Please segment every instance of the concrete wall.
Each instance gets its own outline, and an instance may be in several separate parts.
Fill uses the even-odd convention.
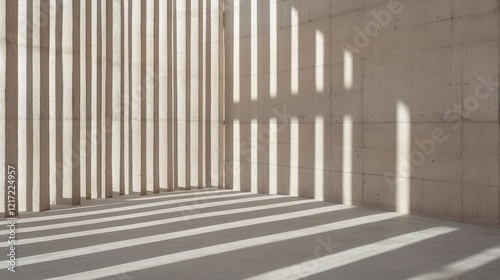
[[[148,0],[0,0],[0,167],[1,191],[0,212],[10,215],[9,207],[21,211],[44,211],[54,204],[80,204],[81,199],[103,198],[132,193],[155,193],[180,187],[222,186],[220,167],[222,159],[221,114],[220,57],[219,1],[193,0],[186,7],[186,1]],[[15,168],[15,179],[8,176],[9,165]],[[8,193],[10,182],[15,186],[16,194]],[[8,207],[9,201],[13,201],[17,206]]]
[[[497,0],[442,0],[396,1],[380,0],[354,1],[324,0],[226,0],[225,41],[226,187],[245,191],[286,194],[346,204],[359,205],[471,223],[495,226],[500,225],[499,194],[499,102],[498,87],[499,65],[499,4]]]

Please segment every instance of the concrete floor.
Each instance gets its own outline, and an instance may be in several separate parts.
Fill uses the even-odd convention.
[[[369,209],[344,206],[293,197],[261,195],[222,190],[208,190],[179,191],[146,197],[126,196],[104,200],[90,201],[79,207],[56,209],[48,212],[21,214],[17,231],[18,246],[17,250],[18,262],[17,273],[7,272],[5,262],[0,263],[0,279],[109,279],[122,280],[147,279],[420,279],[500,279],[500,230],[413,216],[406,216]],[[7,231],[2,229],[0,233],[1,256],[5,256]]]

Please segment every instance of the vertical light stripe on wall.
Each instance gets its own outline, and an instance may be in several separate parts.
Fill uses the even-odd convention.
[[[190,11],[188,17],[190,21],[189,40],[190,48],[187,49],[190,59],[190,70],[188,75],[190,87],[190,91],[188,94],[190,99],[190,103],[188,103],[190,115],[188,115],[189,121],[188,121],[190,128],[189,134],[190,134],[189,140],[190,144],[189,150],[189,154],[190,182],[190,187],[198,187],[198,176],[199,172],[198,167],[198,154],[199,150],[198,143],[198,127],[197,123],[198,111],[198,62],[199,64],[198,55],[198,21],[196,20],[198,17],[198,0],[191,0]]]
[[[163,150],[163,144],[160,148],[160,137],[159,133],[160,123],[159,107],[160,109],[159,98],[159,29],[159,0],[154,0],[153,4],[153,17],[154,21],[153,28],[153,38],[154,60],[153,67],[154,71],[153,82],[153,120],[154,118],[153,127],[153,165],[154,167],[152,171],[153,173],[153,193],[160,193],[159,162],[160,150]]]
[[[28,116],[28,88],[28,71],[27,67],[28,51],[28,45],[27,35],[28,24],[27,15],[28,0],[19,0],[18,3],[18,34],[17,32],[18,48],[18,102],[19,106],[18,111],[18,170],[17,174],[18,190],[18,203],[20,211],[27,211],[27,195],[28,159],[28,150],[27,152],[28,142],[27,136],[28,132],[27,124]]]
[[[398,101],[396,107],[397,120],[396,127],[396,137],[397,141],[396,146],[396,157],[395,200],[396,211],[405,214],[410,214],[411,168],[411,114],[410,109],[406,103],[402,101]]]
[[[252,119],[250,125],[250,160],[251,170],[250,174],[251,178],[250,187],[251,192],[257,193],[259,185],[258,170],[258,152],[259,154],[258,147],[259,146],[258,139],[258,127],[259,127],[257,119]]]
[[[100,119],[101,128],[100,132],[101,138],[101,189],[103,199],[104,198],[112,197],[111,165],[109,161],[108,153],[110,153],[109,141],[111,141],[111,131],[108,123],[109,119],[109,96],[111,93],[111,78],[108,72],[113,65],[107,61],[113,59],[108,45],[109,41],[112,41],[112,37],[108,38],[108,35],[113,36],[108,28],[109,18],[107,13],[109,4],[107,0],[101,0],[101,55],[102,59],[101,61],[102,65],[101,72],[102,77],[101,82],[101,97],[100,95],[101,103],[101,121]]]
[[[122,35],[121,39],[122,49],[121,61],[122,73],[122,129],[122,139],[121,137],[122,144],[121,148],[122,166],[123,172],[121,182],[124,190],[120,190],[120,194],[129,194],[130,183],[128,179],[130,175],[129,162],[129,87],[128,54],[129,50],[128,45],[128,1],[121,1],[121,31]]]
[[[225,127],[224,112],[224,77],[224,39],[223,35],[224,21],[224,5],[225,1],[219,0],[219,2],[215,3],[217,13],[214,13],[214,16],[218,39],[216,44],[217,48],[213,48],[215,53],[217,54],[217,75],[216,79],[210,82],[217,85],[217,91],[213,98],[216,100],[217,105],[213,104],[217,109],[218,116],[216,122],[218,125],[218,132],[212,136],[217,139],[218,147],[214,152],[218,157],[218,161],[217,168],[213,170],[215,174],[218,174],[217,182],[214,184],[220,188],[224,187],[224,174],[225,170],[224,165],[224,131]]]
[[[141,113],[140,117],[141,123],[141,133],[140,137],[141,141],[141,156],[140,154],[141,162],[141,195],[145,195],[147,191],[148,183],[148,168],[147,157],[148,159],[147,150],[147,118],[147,74],[148,76],[147,69],[148,71],[147,62],[147,0],[141,1],[140,28],[141,26],[140,34],[141,50],[140,68],[141,68],[140,76],[141,80],[141,94],[140,103]]]
[[[73,137],[73,125],[72,127],[73,119],[73,55],[73,1],[64,1],[62,4],[62,28],[61,47],[62,67],[62,103],[61,105],[62,113],[62,186],[64,203],[71,204],[73,185],[78,183],[73,181],[73,164],[77,164],[73,162],[73,145],[72,141]]]
[[[173,144],[173,189],[178,188],[179,184],[179,159],[178,154],[179,142],[178,127],[179,129],[178,104],[178,51],[177,53],[179,41],[177,36],[178,32],[178,19],[177,15],[178,11],[177,4],[177,0],[172,1],[173,9],[172,7],[173,15],[173,23],[172,30],[173,34],[172,38],[172,45],[173,49],[172,51],[173,59],[172,70],[173,76],[172,80],[173,86],[173,102],[172,106],[173,112],[172,111],[173,119],[173,138],[172,136]]]
[[[315,54],[315,84],[316,92],[323,93],[324,91],[325,77],[324,79],[325,67],[325,41],[324,34],[321,30],[316,30],[315,35],[315,47],[316,45]]]
[[[127,34],[128,58],[127,68],[128,74],[128,101],[127,105],[128,115],[128,153],[128,166],[129,174],[128,178],[129,186],[129,193],[134,193],[133,184],[133,178],[134,174],[133,163],[133,145],[132,138],[133,134],[132,125],[132,106],[133,92],[132,63],[133,62],[132,55],[132,17],[132,0],[127,1],[128,6],[127,13]]]
[[[299,144],[300,136],[300,130],[299,132],[300,126],[299,121],[297,117],[292,117],[290,121],[290,177],[289,196],[299,196],[299,162],[300,148]]]
[[[96,2],[97,9],[96,13],[97,21],[97,38],[96,42],[97,46],[97,63],[96,84],[97,82],[96,100],[97,108],[95,117],[96,121],[96,162],[97,192],[97,198],[103,198],[103,153],[102,144],[104,140],[102,134],[103,128],[102,124],[103,118],[102,119],[103,104],[102,100],[105,95],[103,72],[105,73],[105,65],[104,58],[103,41],[105,42],[103,31],[103,23],[104,19],[102,15],[102,0]]]
[[[56,155],[56,124],[55,120],[56,116],[56,48],[56,33],[55,35],[56,28],[57,0],[50,0],[49,44],[49,106],[50,114],[49,112],[50,148],[50,181],[50,203],[55,205],[57,198],[57,176]]]
[[[174,179],[173,181],[174,171],[173,142],[173,121],[174,117],[173,112],[173,56],[172,38],[173,24],[173,1],[167,1],[167,49],[167,61],[168,65],[167,72],[168,70],[167,87],[167,108],[168,116],[167,120],[168,140],[168,150],[167,154],[168,160],[167,166],[168,170],[167,172],[168,182],[167,191],[173,191],[174,187]]]
[[[233,27],[233,53],[234,51],[233,58],[233,101],[236,105],[240,100],[240,15],[240,0],[234,0],[234,7],[233,18],[234,22]]]
[[[132,145],[133,153],[131,159],[133,161],[132,165],[133,169],[132,171],[133,175],[133,192],[141,192],[143,186],[141,183],[141,109],[141,42],[140,38],[141,28],[140,22],[141,18],[141,0],[132,0],[131,36],[132,46],[131,50],[132,56],[131,66],[132,82],[131,94],[132,94],[131,106],[132,122]]]
[[[324,167],[324,162],[325,154],[329,154],[325,149],[325,121],[323,116],[316,116],[315,121],[315,130],[314,159],[314,199],[323,201],[324,197],[324,190],[325,188],[324,181],[325,172]]]
[[[241,189],[241,177],[240,175],[241,171],[240,165],[241,167],[241,158],[240,154],[241,150],[240,125],[240,120],[233,120],[233,168],[232,172],[233,178],[232,177],[233,190],[238,191],[242,190]]]
[[[258,43],[259,45],[258,38],[258,1],[251,1],[250,14],[251,18],[250,22],[251,26],[251,100],[254,101],[258,100],[259,87],[258,72]]]
[[[252,1],[250,9],[251,37],[251,84],[250,101],[257,101],[259,96],[258,61],[258,1]],[[252,119],[251,122],[250,132],[251,136],[251,191],[257,193],[259,180],[258,179],[258,135],[259,125],[257,119]]]
[[[146,176],[147,191],[154,192],[154,185],[153,187],[154,179],[154,127],[154,52],[154,0],[144,0],[146,6],[145,17],[145,28],[146,51],[145,58],[145,81],[146,99],[142,101],[145,102],[145,122],[146,132],[145,139],[146,171],[142,174]]]
[[[342,203],[346,205],[352,205],[353,201],[353,188],[352,183],[353,173],[353,120],[351,114],[343,115],[343,140],[342,149],[343,153],[342,158]]]
[[[203,100],[204,93],[203,80],[204,82],[203,75],[204,71],[203,70],[203,36],[204,32],[203,25],[204,12],[203,8],[204,4],[204,0],[198,0],[198,9],[197,13],[198,23],[198,37],[197,41],[198,59],[198,71],[197,75],[198,89],[198,98],[197,119],[198,123],[197,134],[198,143],[197,141],[198,153],[197,157],[198,161],[197,169],[198,173],[198,180],[197,184],[198,188],[203,188],[204,184],[203,180],[204,180],[203,174],[204,168],[203,144],[206,138],[204,136],[203,131],[204,123]]]
[[[64,145],[63,126],[63,117],[64,87],[63,64],[63,58],[62,53],[63,47],[62,43],[63,35],[63,0],[57,0],[56,23],[55,33],[56,61],[56,70],[55,75],[56,85],[55,112],[56,134],[55,142],[56,156],[55,164],[56,168],[56,203],[68,203],[63,198],[63,182],[64,162],[63,149]]]
[[[125,55],[125,29],[124,10],[126,1],[117,1],[120,11],[120,15],[119,28],[121,36],[119,37],[120,49],[120,55],[119,59],[120,63],[120,89],[118,94],[120,99],[120,104],[118,109],[120,116],[120,149],[119,153],[120,161],[120,168],[119,181],[120,179],[119,194],[124,196],[126,187],[125,178],[125,171],[126,167],[125,162],[126,155],[125,144],[125,102]]]
[[[210,81],[211,87],[211,114],[212,130],[211,137],[212,149],[211,160],[212,164],[211,169],[212,186],[217,186],[221,187],[223,175],[221,172],[223,167],[221,162],[223,154],[220,148],[222,131],[221,123],[223,111],[223,107],[220,106],[223,104],[223,96],[221,91],[223,87],[223,83],[219,78],[222,73],[221,62],[223,49],[221,43],[221,34],[222,18],[218,16],[220,15],[223,3],[220,1],[211,1],[211,32],[212,36],[211,45],[211,77]]]
[[[5,148],[6,140],[6,117],[5,113],[6,99],[6,90],[5,86],[6,80],[6,14],[6,1],[0,1],[0,183],[1,181],[0,188],[0,213],[6,213],[6,198],[7,194],[6,189],[7,184],[6,183],[7,179],[5,170],[7,170],[6,161],[6,146]]]
[[[130,54],[129,43],[129,26],[130,22],[129,11],[130,11],[129,0],[124,0],[122,3],[123,7],[122,11],[123,31],[123,63],[122,67],[124,72],[123,75],[123,100],[124,98],[123,107],[123,119],[124,117],[123,126],[123,146],[124,168],[124,194],[129,194],[132,184],[130,180],[132,171],[130,167],[130,143],[129,139],[131,134],[130,133],[130,78],[130,62],[129,58]]]
[[[202,67],[201,72],[202,74],[200,83],[202,96],[201,99],[202,104],[201,105],[200,120],[202,121],[201,128],[202,146],[202,150],[200,155],[202,159],[201,167],[202,172],[201,177],[202,186],[208,186],[207,179],[207,161],[206,157],[207,145],[208,139],[206,131],[208,124],[206,116],[207,108],[207,90],[207,70],[206,72],[207,64],[206,54],[207,52],[207,42],[206,38],[207,30],[207,26],[208,26],[206,21],[208,16],[207,2],[206,0],[202,0],[200,4],[201,6],[201,12],[203,16],[201,24],[201,32],[200,51],[202,52],[201,57],[201,63],[200,67]]]
[[[299,17],[297,8],[293,7],[291,9],[291,95],[297,95],[299,90]]]
[[[121,68],[121,36],[121,0],[112,0],[112,13],[107,13],[112,15],[112,60],[113,64],[112,71],[112,100],[111,104],[112,144],[111,146],[112,162],[111,166],[112,170],[112,190],[115,195],[119,195],[121,192],[121,177],[122,163],[121,156],[122,152],[121,147],[121,132],[122,126],[121,122],[122,116],[122,96],[121,79],[122,75]]]
[[[175,54],[177,59],[174,71],[176,74],[175,91],[176,101],[174,105],[176,110],[176,151],[177,169],[176,167],[177,179],[177,186],[182,187],[186,187],[186,152],[185,154],[186,146],[186,119],[186,88],[187,84],[186,77],[186,71],[187,67],[186,58],[186,21],[186,1],[176,0],[176,39],[173,41],[176,42],[176,47]]]
[[[205,53],[204,57],[205,69],[205,106],[206,110],[205,117],[205,175],[206,186],[213,186],[212,181],[212,149],[213,145],[212,140],[212,132],[215,131],[212,127],[212,108],[211,104],[212,98],[211,99],[212,91],[212,83],[211,81],[212,77],[211,72],[212,62],[211,64],[212,50],[211,46],[212,44],[212,36],[211,32],[212,30],[211,13],[212,7],[211,0],[205,0],[205,18]]]
[[[98,124],[97,120],[98,118],[97,111],[99,94],[98,93],[99,86],[98,85],[98,62],[100,62],[98,47],[99,42],[98,29],[98,9],[99,11],[97,0],[92,0],[91,5],[91,19],[92,29],[91,27],[92,35],[92,64],[91,102],[91,118],[92,116],[91,125],[91,198],[100,198],[99,180],[98,178],[100,173],[98,170],[99,163],[98,162],[99,158],[98,155],[97,142],[99,138],[98,135]]]
[[[278,129],[277,118],[270,118],[269,121],[269,180],[269,194],[278,194]]]
[[[88,135],[87,126],[88,121],[87,118],[87,60],[86,61],[87,53],[87,38],[88,34],[87,29],[87,0],[80,1],[79,25],[80,43],[79,67],[80,75],[80,120],[79,124],[80,136],[79,140],[80,150],[79,156],[80,158],[79,170],[80,174],[80,198],[87,199],[87,180],[89,177],[87,173],[87,139]]]
[[[158,187],[164,188],[168,188],[169,172],[166,171],[171,167],[169,163],[169,149],[170,141],[168,141],[168,136],[170,135],[168,127],[170,110],[168,96],[169,98],[168,89],[169,84],[168,75],[169,69],[168,65],[169,61],[168,48],[168,30],[169,24],[167,16],[168,12],[168,1],[159,1],[157,13],[158,17],[157,24],[158,22],[158,45],[154,52],[158,54],[158,100],[155,104],[155,111],[158,110],[158,117],[155,116],[155,122],[158,122],[157,135],[157,143],[156,145],[158,150],[157,155],[158,162],[155,161],[157,169],[155,176],[159,180]],[[155,0],[155,6],[158,1]]]
[[[185,156],[185,186],[187,190],[191,189],[191,159],[190,155],[191,149],[191,131],[190,127],[191,117],[191,54],[191,1],[186,1],[185,18],[186,22],[185,35],[185,68],[185,111]]]
[[[276,1],[270,1],[269,13],[270,13],[270,61],[269,60],[270,66],[270,98],[277,98],[277,66],[278,60],[277,61],[278,54],[277,43],[278,26],[277,22],[278,14],[277,8],[278,2]]]

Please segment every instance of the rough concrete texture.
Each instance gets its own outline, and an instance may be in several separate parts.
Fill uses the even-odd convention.
[[[500,235],[497,229],[342,205],[286,196],[263,195],[224,190],[205,189],[207,190],[178,191],[145,197],[124,196],[103,200],[90,200],[77,207],[61,207],[42,213],[23,213],[23,218],[18,220],[18,265],[16,274],[5,270],[6,262],[0,262],[0,279],[120,279],[124,280],[145,279],[385,279],[497,279],[500,272]],[[1,229],[0,244],[5,249],[6,229]]]
[[[494,226],[500,225],[499,192],[499,100],[498,87],[499,65],[499,0],[390,1],[284,0],[226,0],[225,37],[225,89],[227,186],[237,190],[295,195],[340,203],[358,205],[470,223]]]

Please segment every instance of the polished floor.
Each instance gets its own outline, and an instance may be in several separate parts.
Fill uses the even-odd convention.
[[[311,200],[281,196],[259,195],[226,190],[207,189],[166,193],[142,197],[126,196],[111,199],[91,201],[79,207],[62,208],[43,213],[22,213],[17,226],[17,273],[7,272],[7,262],[0,262],[0,279],[112,279],[116,280],[153,279],[417,279],[500,279],[500,229],[482,227],[413,216],[406,216],[369,209],[332,204]],[[6,256],[8,232],[4,225],[0,232],[1,255]]]

